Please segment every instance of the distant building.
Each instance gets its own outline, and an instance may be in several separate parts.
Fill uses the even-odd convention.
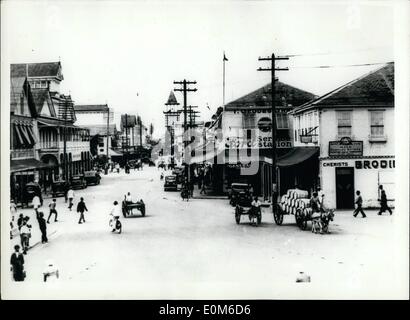
[[[115,124],[112,124],[114,116],[107,104],[96,104],[92,105],[75,105],[74,108],[76,116],[76,120],[75,124],[83,128],[87,128],[90,132],[90,151],[93,156],[107,156],[107,133],[108,135],[108,156],[110,157],[113,152],[112,148],[115,143],[117,131]]]
[[[292,111],[293,118],[294,142],[295,146],[320,147],[320,185],[325,195],[324,202],[327,207],[342,209],[353,209],[355,192],[360,189],[364,202],[364,207],[377,207],[379,197],[378,188],[382,184],[390,200],[394,200],[395,196],[394,170],[395,166],[394,137],[394,63],[389,63],[324,95],[297,108]]]

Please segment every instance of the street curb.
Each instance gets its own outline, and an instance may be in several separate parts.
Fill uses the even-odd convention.
[[[42,242],[39,240],[38,241],[29,247],[29,250],[35,247]],[[57,233],[57,230],[54,231],[49,234],[47,234],[47,236],[48,238],[53,235]]]

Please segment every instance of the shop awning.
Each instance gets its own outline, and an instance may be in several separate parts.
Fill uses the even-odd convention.
[[[301,163],[309,159],[314,156],[319,152],[319,148],[317,147],[295,147],[288,153],[281,157],[277,159],[277,166],[282,167],[287,167],[296,165]]]
[[[50,165],[42,162],[33,158],[28,159],[16,160],[11,160],[10,163],[10,169],[11,173],[16,172],[32,170],[39,169],[50,168],[54,167],[54,165]]]
[[[64,121],[59,119],[48,119],[42,118],[37,120],[39,126],[42,127],[65,127],[70,128],[85,129],[80,127],[74,125],[67,121],[66,122],[64,125]]]

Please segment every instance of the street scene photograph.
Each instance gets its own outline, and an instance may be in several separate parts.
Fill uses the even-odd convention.
[[[3,299],[133,299],[409,299],[409,54],[409,3],[405,1],[390,2],[328,1],[315,2],[247,1],[1,1],[1,293]]]

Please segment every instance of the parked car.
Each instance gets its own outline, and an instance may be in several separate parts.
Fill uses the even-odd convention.
[[[33,198],[37,195],[40,199],[41,203],[43,203],[43,201],[40,187],[37,183],[33,182],[30,182],[26,184],[24,191],[23,205],[25,204],[28,208],[29,203],[31,203]]]
[[[231,186],[228,196],[230,200],[230,204],[235,207],[237,204],[245,206],[249,203],[249,206],[252,201],[253,189],[253,188],[251,184],[243,183],[232,183]]]
[[[60,181],[54,181],[52,184],[52,196],[55,197],[59,195],[65,196],[66,193],[68,189],[68,185],[69,186],[67,182],[63,180],[58,180]]]
[[[164,191],[169,191],[171,190],[176,191],[178,190],[177,177],[174,175],[170,175],[165,177]]]
[[[92,184],[96,185],[100,184],[101,177],[98,171],[90,170],[92,171],[85,171],[84,174],[84,178],[86,182],[87,186]]]
[[[77,176],[73,176],[71,180],[71,187],[74,189],[83,189],[87,187],[87,183],[83,175],[79,175]]]

